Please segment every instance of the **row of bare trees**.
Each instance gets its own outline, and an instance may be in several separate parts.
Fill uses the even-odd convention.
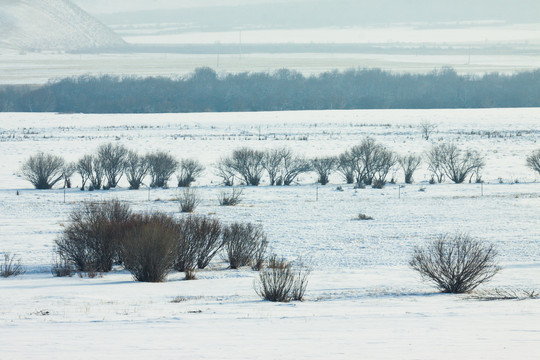
[[[215,165],[215,172],[225,186],[232,186],[236,183],[255,186],[260,184],[265,175],[271,186],[292,185],[302,173],[316,172],[318,184],[326,185],[332,173],[339,173],[348,184],[355,184],[359,187],[372,186],[380,189],[387,183],[389,175],[397,169],[401,169],[406,183],[412,183],[415,172],[424,162],[431,174],[431,183],[441,183],[446,178],[455,183],[481,181],[481,171],[485,166],[485,160],[477,150],[464,150],[452,143],[435,143],[423,156],[419,154],[409,154],[401,156],[367,136],[359,144],[352,147],[338,156],[324,156],[309,159],[296,154],[286,147],[266,150],[257,150],[245,147],[236,149],[229,155],[221,158]],[[49,189],[62,180],[65,188],[71,186],[71,176],[76,172],[81,176],[81,190],[87,187],[91,190],[115,188],[124,175],[131,189],[139,189],[149,177],[148,187],[165,187],[175,173],[179,187],[188,187],[206,170],[198,160],[190,159],[177,160],[174,156],[162,151],[141,155],[121,145],[109,143],[100,146],[94,154],[87,154],[74,163],[66,163],[64,159],[52,154],[39,153],[27,158],[21,169],[20,173],[38,189]],[[540,175],[540,150],[536,150],[527,157],[525,164]]]

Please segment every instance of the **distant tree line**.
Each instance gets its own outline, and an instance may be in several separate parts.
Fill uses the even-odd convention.
[[[63,79],[38,88],[20,87],[5,87],[0,90],[0,111],[110,113],[217,112],[344,109],[440,108],[540,107],[540,69],[508,75],[494,73],[483,75],[459,75],[451,68],[445,68],[425,74],[401,74],[375,69],[352,69],[342,72],[334,71],[308,76],[284,68],[274,72],[238,73],[219,76],[212,68],[198,68],[191,74],[182,78],[148,77],[83,76]]]

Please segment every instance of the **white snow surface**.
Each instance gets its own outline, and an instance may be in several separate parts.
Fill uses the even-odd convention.
[[[0,341],[1,359],[99,358],[278,359],[456,359],[537,359],[540,355],[540,308],[538,300],[479,301],[464,295],[442,295],[424,283],[406,266],[413,248],[448,232],[464,231],[496,245],[503,270],[483,288],[540,289],[540,177],[525,166],[525,156],[539,147],[540,109],[442,110],[304,111],[286,112],[119,115],[24,113],[0,113],[0,252],[10,252],[20,258],[29,271],[20,277],[0,279]],[[244,220],[263,225],[273,251],[293,261],[302,261],[313,270],[304,303],[276,304],[260,300],[252,288],[257,274],[249,269],[229,270],[219,256],[192,281],[184,281],[182,274],[172,273],[164,284],[139,284],[120,268],[96,278],[53,278],[49,271],[55,241],[66,224],[69,213],[84,200],[120,199],[129,203],[135,211],[161,210],[179,217],[176,188],[129,191],[124,179],[117,190],[88,192],[77,189],[64,189],[35,190],[16,173],[25,159],[37,151],[52,152],[74,161],[106,142],[123,144],[142,153],[162,149],[180,158],[197,158],[208,168],[194,186],[203,200],[195,213],[217,217],[226,223]],[[360,142],[367,135],[401,154],[420,153],[444,139],[481,152],[486,157],[485,184],[429,184],[426,165],[415,175],[416,183],[404,186],[401,171],[394,172],[397,182],[382,189],[355,189],[334,174],[329,185],[319,187],[313,174],[302,175],[297,184],[287,187],[245,187],[242,204],[234,207],[219,207],[216,196],[223,190],[211,167],[220,157],[241,146],[264,149],[286,146],[304,156],[335,155]],[[422,140],[418,124],[427,120],[439,126],[430,141]],[[353,220],[360,212],[375,218],[370,221]]]
[[[67,0],[0,0],[0,30],[2,34],[0,41],[0,49],[6,49],[25,51],[31,50],[36,51],[47,50],[64,51],[87,50],[103,47],[114,47],[124,44],[123,40],[111,30],[96,20],[81,9]],[[7,50],[2,50],[3,54]]]

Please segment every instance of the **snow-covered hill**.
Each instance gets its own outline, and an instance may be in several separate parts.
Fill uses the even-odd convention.
[[[118,35],[75,5],[67,0],[0,0],[0,48],[18,50],[44,50],[75,51],[122,46],[124,42]]]

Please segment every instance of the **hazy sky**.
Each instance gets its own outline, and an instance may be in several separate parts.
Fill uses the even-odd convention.
[[[107,24],[168,23],[172,22],[190,24],[195,28],[207,29],[270,28],[342,26],[383,25],[394,23],[421,22],[425,23],[493,20],[514,23],[540,23],[540,0],[287,0],[71,0]]]

